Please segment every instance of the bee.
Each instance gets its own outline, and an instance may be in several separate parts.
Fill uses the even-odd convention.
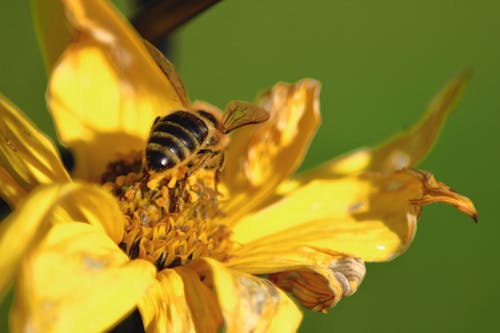
[[[232,101],[228,105],[223,116],[204,110],[179,110],[162,117],[156,118],[152,126],[145,150],[145,164],[146,170],[154,172],[162,172],[182,166],[188,167],[188,176],[192,174],[201,168],[214,169],[219,172],[223,165],[224,159],[224,149],[229,141],[228,134],[234,130],[243,126],[264,122],[269,118],[268,112],[261,108],[250,103],[239,101]]]

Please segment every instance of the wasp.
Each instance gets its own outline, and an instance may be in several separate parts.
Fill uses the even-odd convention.
[[[239,101],[233,101],[228,104],[223,115],[218,114],[204,110],[179,110],[162,117],[157,117],[152,125],[145,152],[145,166],[148,171],[161,172],[183,166],[188,167],[188,175],[192,174],[201,168],[214,169],[218,172],[222,168],[224,161],[224,150],[229,141],[228,134],[234,130],[243,126],[264,122],[269,118],[268,112],[261,108],[250,103]]]

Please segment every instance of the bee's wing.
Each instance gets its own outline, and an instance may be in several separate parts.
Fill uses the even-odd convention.
[[[227,106],[225,112],[222,122],[223,131],[226,133],[230,132],[240,127],[250,124],[260,123],[265,121],[269,119],[269,113],[264,109],[254,104],[246,102],[240,101],[231,101]]]
[[[148,40],[143,40],[146,47],[152,57],[162,71],[170,82],[175,90],[181,101],[186,108],[189,104],[187,95],[182,82],[175,69],[174,65],[152,44]]]

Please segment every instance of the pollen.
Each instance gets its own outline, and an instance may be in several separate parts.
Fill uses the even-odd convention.
[[[217,171],[201,169],[188,176],[187,170],[183,167],[161,176],[151,174],[142,168],[142,157],[140,153],[135,153],[130,156],[111,162],[101,179],[104,188],[110,191],[117,199],[126,220],[124,236],[119,245],[131,259],[140,258],[152,262],[159,270],[187,264],[198,257],[209,257],[226,262],[231,245],[230,238],[230,228],[223,224],[216,223],[217,217],[222,214],[218,208],[220,195],[217,191]]]

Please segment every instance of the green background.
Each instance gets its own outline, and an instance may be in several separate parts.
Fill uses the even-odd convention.
[[[499,155],[500,105],[500,0],[479,0],[363,1],[359,0],[311,1],[269,0],[230,0],[217,5],[180,29],[173,37],[173,57],[191,99],[204,99],[222,107],[230,99],[253,100],[257,93],[279,81],[292,82],[304,77],[316,78],[322,82],[321,106],[323,122],[302,168],[307,169],[341,153],[360,146],[375,144],[417,120],[434,94],[461,69],[467,66],[474,70],[474,77],[444,131],[432,154],[421,166],[458,191],[473,199],[479,211],[481,223],[474,225],[468,217],[443,204],[424,208],[415,241],[406,254],[390,263],[367,265],[367,275],[356,295],[345,299],[326,315],[306,312],[301,332],[489,332],[500,328],[499,305],[500,296],[498,259],[500,254],[498,210],[500,159]],[[55,134],[44,104],[45,75],[32,28],[28,3],[24,1],[1,1],[0,6],[0,91],[22,108],[46,133]]]

